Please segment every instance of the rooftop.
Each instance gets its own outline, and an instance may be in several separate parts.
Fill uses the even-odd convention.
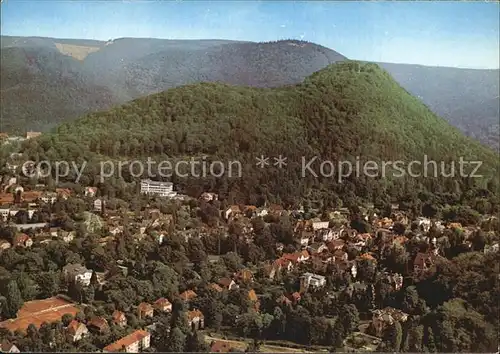
[[[145,338],[151,335],[150,334],[150,333],[146,331],[142,330],[137,330],[132,333],[107,346],[102,350],[105,352],[116,352],[123,351],[124,346],[125,348],[136,342],[140,341]]]

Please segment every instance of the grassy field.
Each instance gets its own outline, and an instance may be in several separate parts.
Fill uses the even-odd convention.
[[[97,47],[85,46],[65,44],[59,43],[55,43],[55,44],[57,48],[62,54],[70,56],[78,60],[83,60],[91,53],[98,51],[101,48]]]

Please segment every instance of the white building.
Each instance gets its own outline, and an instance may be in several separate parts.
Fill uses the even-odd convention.
[[[104,206],[104,201],[98,198],[94,202],[94,211],[101,212],[102,210],[103,204]]]
[[[83,266],[79,264],[70,264],[63,267],[63,272],[67,281],[72,281],[76,283],[78,282],[87,287],[90,283],[90,280],[92,276],[92,271]]]
[[[163,197],[175,197],[177,193],[173,191],[173,183],[169,182],[165,182],[153,181],[149,179],[141,181],[141,194],[155,195]]]
[[[0,215],[3,219],[5,222],[9,216],[10,212],[10,208],[0,208]]]
[[[418,217],[416,221],[418,225],[418,226],[422,228],[424,232],[428,232],[431,226],[431,220],[427,218],[423,217]]]
[[[305,290],[311,287],[317,289],[322,287],[326,285],[326,278],[323,276],[311,273],[304,273],[301,277],[300,282],[301,280],[301,289]]]

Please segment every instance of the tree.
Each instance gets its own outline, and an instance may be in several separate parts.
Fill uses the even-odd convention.
[[[38,293],[38,286],[34,280],[26,273],[22,272],[18,275],[16,280],[23,299],[25,301],[29,301],[35,299]]]
[[[203,335],[198,333],[196,329],[193,331],[188,333],[186,340],[186,343],[185,352],[207,352],[209,349],[207,344],[204,339]]]
[[[90,280],[90,285],[94,287],[94,288],[98,286],[99,284],[98,277],[97,279],[97,274],[93,269],[92,274]]]
[[[4,315],[9,318],[14,318],[19,310],[22,306],[24,302],[20,291],[16,281],[14,280],[10,280],[7,286],[6,293],[6,298],[4,310]]]
[[[176,327],[171,329],[166,348],[167,353],[168,352],[183,352],[185,347],[186,339],[186,335],[182,332],[180,328]]]
[[[395,352],[399,352],[401,347],[402,341],[402,328],[400,323],[396,321],[392,325],[387,327],[384,332],[383,338],[380,349],[382,349],[385,351]]]
[[[359,325],[359,313],[356,307],[352,304],[349,304],[342,307],[339,315],[342,320],[344,329],[345,329],[346,333],[346,334],[350,334],[352,332],[356,330]]]
[[[421,325],[417,326],[412,327],[408,330],[407,339],[406,351],[413,352],[421,352],[422,350],[422,344],[424,336],[424,327]]]

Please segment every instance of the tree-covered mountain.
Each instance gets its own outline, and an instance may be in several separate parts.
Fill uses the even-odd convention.
[[[28,81],[20,82],[8,79],[9,85],[2,83],[1,131],[23,132],[27,129],[48,130],[61,121],[70,120],[93,110],[101,110],[133,99],[179,86],[199,82],[216,82],[257,87],[274,87],[302,82],[304,78],[334,62],[345,60],[344,56],[332,50],[309,42],[290,40],[267,43],[242,42],[222,40],[175,40],[124,38],[106,41],[1,36],[2,56],[1,61],[2,81],[7,77],[17,77],[19,70],[32,73]],[[380,63],[406,90],[417,96],[437,114],[443,117],[468,135],[494,148],[498,148],[498,110],[499,70],[476,70],[429,67],[414,65]],[[71,74],[60,81],[61,62],[71,66]],[[43,72],[31,70],[33,58],[45,68]],[[13,55],[9,52],[18,50],[21,54]]]
[[[158,160],[205,156],[205,161],[239,161],[243,167],[241,177],[172,178],[183,191],[216,190],[235,201],[254,202],[259,199],[278,199],[283,202],[294,203],[305,197],[324,199],[326,203],[335,204],[338,197],[379,201],[425,191],[436,193],[460,193],[475,186],[494,192],[497,185],[498,159],[494,152],[467,137],[431,112],[428,108],[398,85],[387,72],[375,65],[349,61],[334,64],[306,78],[303,83],[276,88],[254,88],[215,83],[201,83],[176,88],[133,101],[105,112],[95,113],[58,127],[55,132],[26,142],[24,150],[33,160],[90,161],[88,166],[109,158],[116,160],[152,158]],[[377,177],[356,172],[356,158],[359,158],[361,170],[366,161],[401,161],[405,169],[411,161],[423,161],[424,155],[438,163],[437,169],[442,172],[441,162],[446,163],[446,173],[450,172],[450,164],[455,160],[455,176],[460,175],[458,161],[484,161],[479,171],[483,178],[433,178],[433,169],[429,168],[427,177],[401,176],[391,167],[386,167],[386,175],[382,176],[380,163]],[[338,169],[330,177],[328,166],[321,171],[320,163],[326,160],[336,163],[346,160],[351,161],[354,169],[351,175],[338,182]],[[273,167],[259,169],[255,167],[256,157],[262,155],[270,157],[286,156],[288,165],[283,170]],[[94,183],[98,170],[87,166],[82,183]],[[309,162],[315,156],[319,157],[311,167],[318,177],[303,168],[302,158]],[[126,181],[135,180],[125,171],[122,179]],[[124,182],[120,179],[109,179],[110,184]],[[422,173],[422,169],[417,166],[412,171]]]
[[[2,87],[1,130],[11,132],[23,132],[27,129],[47,130],[62,121],[74,119],[80,115],[95,110],[100,110],[143,96],[181,85],[204,81],[265,87],[297,83],[314,72],[336,61],[347,58],[325,47],[303,41],[286,41],[270,43],[258,43],[217,40],[168,40],[123,38],[106,42],[77,40],[64,40],[44,38],[2,37],[2,82],[5,77],[11,78]],[[27,72],[32,76],[20,83],[14,79],[20,75],[18,71]],[[33,70],[33,62],[39,67],[44,70]]]

